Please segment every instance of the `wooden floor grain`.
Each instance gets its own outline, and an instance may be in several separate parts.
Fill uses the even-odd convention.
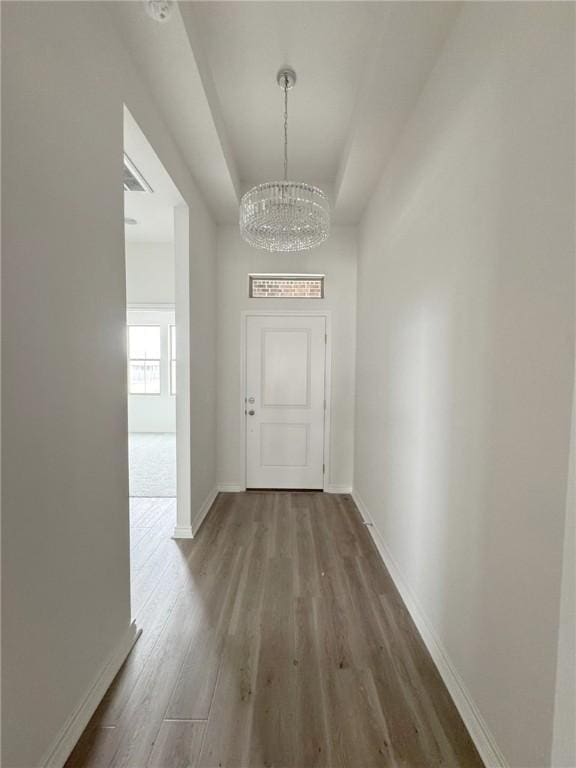
[[[481,768],[482,764],[446,690],[380,558],[351,498],[318,493],[251,492],[220,495],[194,541],[174,541],[170,537],[174,521],[174,499],[133,499],[131,508],[133,600],[135,619],[144,632],[66,764],[69,768],[369,768],[373,766]]]

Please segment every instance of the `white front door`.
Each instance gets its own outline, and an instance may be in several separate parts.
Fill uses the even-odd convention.
[[[246,426],[247,488],[262,488],[323,489],[325,400],[326,318],[319,316],[247,316],[246,321]]]

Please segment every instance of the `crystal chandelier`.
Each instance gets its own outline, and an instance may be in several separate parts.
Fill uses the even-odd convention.
[[[292,69],[281,69],[277,76],[277,81],[284,92],[284,181],[268,182],[254,187],[242,197],[240,205],[240,231],[244,240],[253,246],[274,252],[289,252],[307,250],[320,244],[328,238],[330,225],[330,210],[328,198],[322,190],[302,182],[288,181],[288,91],[295,85],[296,75]]]

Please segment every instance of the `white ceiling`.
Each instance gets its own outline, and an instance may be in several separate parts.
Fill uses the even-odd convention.
[[[276,82],[277,70],[284,64],[293,66],[298,78],[296,86],[289,94],[289,164],[291,176],[312,183],[333,182],[352,119],[365,62],[365,52],[370,49],[374,26],[387,9],[379,3],[317,2],[215,2],[193,4],[195,19],[200,28],[204,51],[211,69],[241,181],[250,185],[282,176],[283,148],[283,93]]]
[[[236,2],[181,2],[167,24],[158,24],[147,17],[140,3],[120,2],[113,5],[122,33],[165,116],[170,129],[218,221],[236,221],[238,196],[253,184],[282,177],[282,92],[275,82],[278,68],[287,64],[296,70],[299,82],[289,96],[289,177],[324,187],[333,199],[336,221],[357,222],[429,74],[460,5],[454,2]]]

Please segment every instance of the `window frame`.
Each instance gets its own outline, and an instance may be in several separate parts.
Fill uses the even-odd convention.
[[[127,364],[128,396],[162,396],[162,333],[161,326],[157,323],[138,323],[127,323],[127,347],[128,345]],[[137,327],[157,328],[159,335],[160,358],[132,358],[130,347],[130,328]],[[131,363],[146,363],[148,362],[157,363],[159,374],[159,390],[156,392],[133,392],[131,388]]]
[[[325,299],[325,274],[314,274],[300,273],[296,274],[284,273],[248,273],[248,299],[263,300],[273,299],[282,300],[313,300],[313,301]],[[295,296],[254,296],[253,291],[253,286],[254,280],[294,281],[320,282],[320,296],[305,296],[301,297]]]
[[[168,358],[169,366],[169,392],[170,396],[176,396],[176,323],[168,323],[168,338],[169,354]],[[174,336],[174,342],[173,339],[173,334]]]

